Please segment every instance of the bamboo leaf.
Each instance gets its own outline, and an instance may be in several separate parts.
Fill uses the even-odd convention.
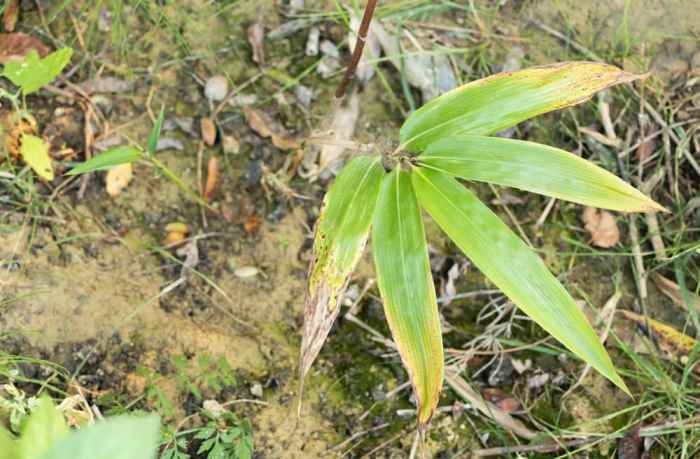
[[[430,144],[418,158],[422,165],[465,179],[504,185],[590,206],[622,211],[641,211],[664,210],[661,206],[616,176],[588,161],[562,150],[536,143],[510,139],[462,134],[457,136],[442,139]]]
[[[300,376],[302,381],[319,352],[339,311],[338,301],[345,289],[348,278],[358,262],[366,243],[382,178],[385,174],[379,157],[373,158],[361,156],[353,159],[345,167],[330,188],[324,199],[322,210],[317,223],[314,243],[312,263],[310,267],[304,317],[304,325],[300,361]]]
[[[41,459],[155,459],[160,435],[160,421],[158,416],[152,415],[139,417],[122,415],[97,422],[67,436],[53,446]]]
[[[128,146],[117,146],[93,157],[87,161],[79,164],[66,173],[67,176],[76,175],[90,172],[110,169],[115,166],[136,161],[143,157],[143,152],[139,149]]]
[[[632,81],[640,77],[606,64],[590,62],[568,62],[546,66],[535,67],[514,72],[505,72],[472,82],[450,91],[431,101],[412,114],[404,123],[400,131],[400,142],[404,150],[416,152],[424,150],[430,143],[445,137],[463,133],[487,135],[512,126],[532,117],[586,101],[596,92],[616,84]]]
[[[421,215],[412,185],[409,173],[396,170],[384,178],[375,214],[372,233],[373,253],[378,285],[383,299],[385,314],[400,355],[410,377],[418,404],[418,421],[424,426],[432,416],[438,401],[443,380],[443,349],[435,291],[430,269],[427,247]]]
[[[69,434],[69,429],[64,420],[62,415],[55,407],[50,398],[46,397],[42,397],[37,408],[29,417],[24,425],[22,426],[20,439],[17,445],[18,454],[24,459],[39,459],[43,458],[53,445],[61,439]]]
[[[629,393],[625,384],[616,372],[608,355],[588,321],[567,292],[536,255],[489,209],[472,193],[451,177],[441,172],[417,167],[412,175],[419,202],[446,233],[483,273],[519,307],[543,328],[578,356],[623,390]]]

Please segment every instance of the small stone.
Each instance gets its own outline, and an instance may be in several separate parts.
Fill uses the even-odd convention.
[[[261,384],[260,383],[256,383],[251,386],[250,390],[251,394],[252,395],[257,398],[263,398],[263,389]]]
[[[216,400],[205,400],[203,403],[203,408],[209,412],[216,420],[225,412],[225,408]]]
[[[228,81],[225,76],[221,75],[215,75],[208,79],[205,86],[205,97],[211,101],[222,101],[226,96],[228,92]]]
[[[308,38],[306,43],[305,52],[307,56],[317,56],[319,52],[319,48],[320,30],[316,27],[312,27],[309,32]]]
[[[237,138],[232,135],[224,135],[221,140],[222,144],[223,152],[226,154],[231,154],[235,155],[239,154],[240,150],[240,144]]]
[[[259,272],[259,270],[255,267],[249,266],[245,266],[247,267],[241,267],[235,270],[234,273],[235,276],[241,278],[250,278],[256,276]]]

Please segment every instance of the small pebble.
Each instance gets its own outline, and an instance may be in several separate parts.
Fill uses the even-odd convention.
[[[237,277],[242,278],[248,278],[256,276],[259,272],[259,270],[255,267],[249,266],[245,266],[247,267],[242,267],[238,268],[234,271],[234,275]]]
[[[205,86],[205,97],[211,101],[219,101],[223,100],[226,96],[228,92],[228,80],[222,75],[215,75],[208,79]]]
[[[256,383],[251,386],[250,390],[251,394],[257,398],[263,398],[263,389],[261,384],[260,383]]]
[[[319,50],[320,30],[316,27],[312,27],[309,32],[308,38],[306,43],[305,52],[307,56],[316,56],[319,54]]]

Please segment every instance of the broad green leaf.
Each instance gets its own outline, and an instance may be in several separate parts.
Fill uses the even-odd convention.
[[[466,179],[513,187],[594,207],[623,211],[641,211],[664,210],[661,206],[616,176],[588,161],[562,150],[532,142],[499,138],[463,134],[442,139],[430,144],[422,154],[418,156],[419,162],[427,167]]]
[[[304,327],[300,360],[300,374],[302,381],[319,352],[339,311],[338,301],[346,286],[348,278],[358,262],[366,244],[382,178],[385,174],[379,157],[360,156],[351,160],[343,169],[326,194],[316,228],[313,252],[313,259],[310,268],[305,308]]]
[[[608,355],[588,321],[565,289],[549,271],[539,257],[533,252],[486,206],[471,192],[447,174],[421,167],[414,170],[412,177],[419,202],[446,233],[483,273],[519,307],[544,329],[561,342],[569,349],[627,393],[628,389],[617,373]]]
[[[463,85],[429,102],[409,116],[400,130],[400,142],[403,149],[414,152],[424,150],[430,143],[443,138],[463,133],[487,135],[512,126],[538,115],[586,101],[596,92],[613,85],[631,81],[640,78],[609,65],[591,62],[569,62],[498,74]]]
[[[136,161],[143,157],[143,152],[137,148],[129,146],[118,146],[101,153],[84,162],[79,164],[65,174],[71,176],[96,171],[107,170],[115,166]]]
[[[430,267],[426,240],[420,211],[408,172],[396,170],[384,178],[375,213],[372,232],[373,254],[378,284],[383,301],[385,314],[393,337],[404,365],[407,369],[417,399],[419,424],[423,425],[429,421],[438,402],[443,380],[443,348],[436,297]]]
[[[158,117],[155,122],[153,127],[149,134],[147,146],[147,151],[149,155],[155,154],[157,146],[158,141],[160,137],[162,126],[164,119],[164,106],[162,106]]]
[[[130,416],[118,416],[86,427],[66,437],[52,448],[42,459],[155,459],[160,434],[160,422],[157,416],[138,417]]]
[[[14,439],[13,435],[0,425],[0,451],[2,459],[20,459],[18,451],[17,441]]]
[[[41,177],[48,181],[53,180],[54,176],[51,160],[49,153],[49,145],[41,138],[28,134],[22,134],[20,153],[24,161]]]
[[[48,397],[42,397],[37,408],[32,413],[21,428],[21,433],[17,448],[19,455],[22,459],[42,459],[46,453],[54,444],[69,434],[69,430],[63,418],[62,414],[58,412],[53,403]]]
[[[10,61],[5,64],[2,75],[10,80],[14,84],[20,87],[25,95],[29,94],[48,84],[55,79],[69,62],[73,52],[71,48],[62,48],[50,54],[44,58],[40,58],[36,50],[31,50],[22,61]]]

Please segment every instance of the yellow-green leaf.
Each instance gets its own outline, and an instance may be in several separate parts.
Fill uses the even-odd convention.
[[[304,325],[300,361],[300,376],[302,381],[319,352],[339,311],[338,301],[346,286],[348,278],[354,269],[365,247],[381,181],[385,173],[379,157],[359,156],[350,161],[343,169],[330,188],[324,199],[322,210],[317,223],[313,251],[313,257],[310,269],[304,316]]]
[[[590,206],[622,211],[641,211],[664,210],[661,206],[616,176],[590,162],[565,151],[533,142],[465,134],[442,139],[430,144],[418,158],[421,164],[432,169],[440,170],[460,178],[509,186]]]
[[[49,181],[53,180],[54,176],[54,172],[52,166],[51,159],[49,155],[49,145],[41,138],[28,134],[23,134],[21,138],[21,146],[20,153],[24,161],[41,177]]]
[[[29,417],[21,429],[20,439],[18,443],[19,456],[25,459],[40,459],[60,440],[70,432],[63,418],[62,414],[58,412],[53,403],[47,396],[40,399],[39,405]]]
[[[443,349],[435,291],[430,269],[427,247],[421,215],[408,172],[395,170],[384,178],[377,205],[372,232],[372,247],[378,285],[383,299],[385,315],[404,365],[407,369],[418,402],[418,420],[422,426],[430,420],[438,401],[443,381]]]
[[[613,66],[592,62],[568,62],[558,64],[502,73],[472,82],[450,91],[431,101],[413,113],[404,123],[400,131],[400,142],[404,150],[416,152],[424,150],[430,143],[445,137],[462,133],[485,135],[510,127],[534,116],[580,103],[587,100],[596,92],[616,84],[632,81],[640,77],[625,72]]]
[[[16,441],[10,433],[0,424],[0,450],[2,453],[4,459],[19,459],[19,455]]]
[[[453,178],[441,172],[422,168],[413,169],[412,180],[420,203],[445,232],[482,272],[520,308],[542,327],[574,353],[627,393],[628,389],[617,373],[608,355],[588,321],[565,289],[549,271],[539,257],[533,252],[489,209],[471,192]]]

